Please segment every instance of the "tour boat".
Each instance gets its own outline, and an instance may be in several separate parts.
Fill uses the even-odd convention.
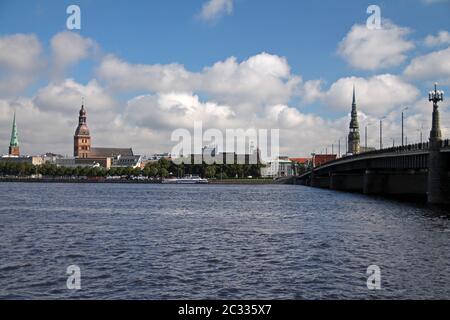
[[[207,184],[210,182],[206,179],[201,178],[198,176],[194,176],[190,175],[192,176],[185,176],[184,178],[180,178],[164,179],[162,181],[163,184]]]

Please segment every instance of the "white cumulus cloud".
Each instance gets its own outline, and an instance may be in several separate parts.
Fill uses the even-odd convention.
[[[94,112],[98,113],[102,113],[108,110],[113,110],[116,104],[113,98],[106,93],[104,89],[100,86],[96,80],[92,80],[85,85],[78,83],[72,79],[66,79],[60,82],[50,83],[46,86],[38,90],[33,100],[34,104],[41,110],[46,111],[61,113],[71,116],[75,115],[81,104],[81,98],[84,98],[85,104],[89,106],[90,113]]]
[[[149,65],[131,64],[112,56],[105,57],[97,70],[98,77],[114,90],[127,91],[169,92],[198,92],[206,95],[222,104],[251,103],[268,103],[272,104],[285,103],[297,92],[302,81],[300,77],[292,74],[288,63],[285,58],[265,53],[261,53],[241,62],[234,57],[218,62],[211,66],[205,68],[200,72],[191,72],[187,70],[181,64],[155,65]]]
[[[445,49],[437,51],[421,56],[414,58],[411,62],[406,68],[404,72],[406,76],[414,79],[423,80],[434,80],[432,81],[442,80],[450,82],[450,47]]]
[[[136,97],[128,101],[125,113],[125,117],[127,121],[140,127],[163,130],[172,130],[178,128],[191,128],[195,121],[202,121],[205,125],[222,128],[225,123],[234,118],[235,114],[229,106],[224,106],[210,101],[202,102],[198,96],[187,93],[162,93],[155,95],[146,95]]]
[[[450,44],[450,34],[448,31],[442,30],[435,36],[433,35],[429,35],[425,38],[424,42],[426,46],[431,47],[443,45]]]
[[[226,14],[230,15],[233,11],[233,0],[210,0],[203,4],[202,9],[200,14],[200,18],[205,21],[213,21],[221,17]]]
[[[342,78],[333,83],[327,91],[322,92],[322,94],[318,95],[324,104],[338,110],[349,111],[351,107],[353,87],[355,84],[357,102],[359,110],[369,115],[384,115],[402,106],[414,103],[419,95],[419,90],[414,86],[408,83],[398,76],[387,74],[383,74],[368,78],[352,77]]]
[[[43,49],[39,40],[35,35],[29,34],[16,34],[14,35],[0,36],[0,95],[12,95],[21,92],[37,78],[37,73],[42,70],[46,63],[42,53]]]
[[[340,43],[338,49],[338,54],[342,56],[350,65],[356,68],[364,70],[374,70],[387,68],[397,66],[403,63],[407,58],[406,53],[415,47],[414,43],[406,38],[411,33],[410,29],[398,26],[388,21],[384,21],[382,25],[382,29],[370,29],[365,25],[354,25],[346,36]]]
[[[76,64],[81,60],[86,58],[93,54],[97,49],[96,43],[91,39],[85,38],[74,32],[65,31],[57,34],[51,39],[52,58],[53,68],[52,72],[54,77],[61,77],[66,69]]]

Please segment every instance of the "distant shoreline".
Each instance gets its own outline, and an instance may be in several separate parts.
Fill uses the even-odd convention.
[[[75,179],[53,178],[0,178],[0,183],[16,182],[19,183],[94,183],[99,184],[103,183],[108,184],[162,184],[160,180],[122,180],[92,179]],[[228,184],[243,185],[241,184],[252,185],[259,185],[274,184],[274,180],[268,179],[226,179],[222,180],[210,180],[209,183],[211,185]]]

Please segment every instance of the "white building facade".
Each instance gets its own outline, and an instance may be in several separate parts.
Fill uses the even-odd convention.
[[[276,178],[293,176],[295,174],[293,162],[288,159],[288,157],[281,157],[265,163],[265,167],[261,168],[261,176],[267,178]]]

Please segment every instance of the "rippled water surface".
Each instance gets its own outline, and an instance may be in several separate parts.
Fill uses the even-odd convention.
[[[205,186],[94,184],[30,184],[0,183],[0,299],[43,298],[160,299],[233,299],[242,298],[249,299],[420,298],[450,298],[450,221],[444,210],[419,205],[298,186]],[[366,267],[376,264],[381,268],[382,289],[373,293],[366,288]],[[77,264],[81,269],[81,290],[71,291],[66,288],[66,267]]]

